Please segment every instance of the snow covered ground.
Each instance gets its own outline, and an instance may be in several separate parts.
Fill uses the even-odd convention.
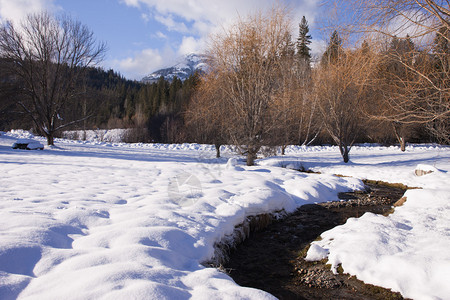
[[[429,145],[419,146],[409,146],[403,154],[397,147],[388,148],[375,146],[357,147],[351,150],[351,163],[343,164],[336,157],[336,151],[326,147],[313,149],[304,148],[305,153],[299,153],[300,149],[292,146],[290,156],[283,158],[270,158],[261,163],[267,165],[301,165],[306,168],[325,173],[341,174],[363,179],[381,180],[393,183],[402,183],[412,187],[419,187],[423,189],[408,190],[405,194],[407,201],[402,207],[396,208],[394,213],[388,217],[367,213],[358,219],[354,218],[349,219],[346,224],[337,227],[322,234],[322,239],[313,243],[307,255],[307,260],[319,260],[327,258],[335,272],[340,263],[345,272],[354,275],[365,282],[399,291],[403,296],[414,299],[450,299],[450,223],[450,148]],[[422,176],[416,176],[414,170],[418,165],[422,170],[435,172]]]
[[[64,131],[61,135],[65,138],[73,140],[81,140],[93,142],[102,142],[119,143],[123,141],[128,130],[130,129],[98,129],[96,130],[84,130]]]
[[[263,159],[257,167],[246,167],[239,161],[226,159],[236,155],[226,150],[222,159],[215,159],[214,147],[208,145],[114,144],[110,143],[57,140],[57,146],[40,151],[14,150],[10,148],[17,138],[31,138],[21,131],[0,135],[0,299],[188,299],[273,299],[271,295],[259,290],[238,286],[226,275],[215,269],[202,267],[201,263],[213,257],[215,243],[231,233],[247,216],[283,210],[290,212],[303,204],[337,199],[337,192],[363,188],[360,179],[336,177],[333,173],[398,182],[425,189],[407,191],[408,201],[388,218],[368,214],[326,233],[322,241],[311,249],[317,250],[314,254],[326,253],[333,265],[341,263],[346,272],[354,273],[363,280],[398,290],[406,296],[421,299],[443,299],[450,293],[445,283],[450,277],[449,178],[450,148],[432,146],[410,147],[403,154],[397,148],[365,147],[351,149],[352,164],[344,165],[335,147],[290,147],[287,157]],[[434,166],[439,171],[415,178],[414,169],[418,163]],[[288,168],[301,166],[323,172],[323,174],[303,174]]]

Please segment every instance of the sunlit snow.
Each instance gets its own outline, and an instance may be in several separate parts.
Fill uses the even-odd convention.
[[[448,147],[424,146],[407,148],[407,153],[401,153],[398,148],[362,147],[351,149],[352,164],[344,165],[335,147],[292,147],[285,158],[272,158],[258,161],[259,166],[247,167],[233,152],[224,149],[225,158],[215,159],[214,146],[193,144],[173,145],[149,144],[128,144],[58,140],[55,147],[48,147],[43,151],[14,150],[10,146],[19,138],[34,138],[20,131],[0,135],[0,299],[152,299],[225,298],[272,299],[271,295],[255,289],[240,287],[228,276],[216,269],[204,267],[201,263],[214,256],[214,244],[232,232],[247,216],[280,211],[291,212],[303,204],[337,199],[338,192],[364,188],[359,179],[333,176],[332,173],[397,182],[424,188],[407,192],[408,201],[389,218],[368,214],[359,219],[350,219],[346,224],[324,234],[323,243],[313,247],[326,254],[333,265],[341,263],[345,271],[356,275],[363,280],[398,290],[408,297],[438,299],[450,294],[443,282],[450,277],[449,183],[450,151]],[[421,177],[414,176],[414,169],[421,163],[433,166],[438,171]],[[304,174],[278,165],[302,166],[329,174]],[[45,139],[34,137],[41,142]]]

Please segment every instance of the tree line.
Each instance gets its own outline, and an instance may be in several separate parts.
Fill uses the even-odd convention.
[[[89,67],[84,71],[82,83],[78,84],[79,94],[70,101],[65,104],[64,109],[58,111],[59,118],[58,123],[62,124],[71,123],[62,130],[88,130],[124,128],[128,129],[128,135],[124,137],[126,142],[156,142],[171,143],[183,141],[182,127],[184,122],[183,114],[200,76],[199,74],[194,74],[184,81],[177,78],[169,81],[161,77],[157,82],[148,84],[126,79],[115,71],[94,67]],[[0,84],[0,130],[5,131],[16,128],[31,130],[40,135],[46,136],[22,108],[17,105],[19,100],[22,96],[16,82],[3,77],[3,81]],[[53,133],[55,137],[60,137],[64,131],[60,130]],[[4,70],[1,65],[7,64],[5,60],[0,58],[0,69]]]
[[[111,70],[107,72],[97,68],[89,69],[86,86],[104,95],[101,100],[98,96],[90,98],[97,104],[97,109],[87,124],[79,124],[71,129],[89,129],[102,128],[106,129],[121,128],[129,128],[126,142],[154,142],[175,143],[183,140],[183,113],[200,78],[199,74],[194,74],[184,81],[176,77],[170,81],[161,76],[156,83],[144,83],[136,81],[127,80]]]
[[[433,1],[380,1],[377,6],[368,1],[364,7],[356,0],[352,7],[363,10],[366,29],[361,23],[358,30],[349,26],[332,30],[327,47],[320,60],[311,67],[307,21],[303,19],[299,26],[299,35],[296,46],[292,43],[290,21],[285,9],[276,7],[265,13],[261,12],[238,21],[235,26],[214,37],[209,50],[210,70],[201,82],[187,113],[187,125],[192,127],[191,132],[196,132],[198,141],[207,141],[218,146],[224,143],[234,144],[242,154],[247,155],[247,164],[251,166],[263,146],[281,146],[282,154],[286,145],[330,141],[338,146],[344,161],[348,163],[351,146],[356,142],[366,141],[388,143],[399,142],[403,151],[407,141],[432,141],[449,144],[450,125],[449,68],[449,7]],[[404,28],[411,19],[411,11],[415,9],[413,13],[427,19],[414,21],[414,35],[397,36],[395,30],[378,26],[386,23]],[[380,7],[390,11],[381,19]],[[428,39],[417,39],[426,35]],[[420,31],[422,25],[426,33]],[[402,13],[407,7],[409,12]]]
[[[0,31],[1,72],[0,89],[0,125],[3,129],[33,127],[51,143],[54,135],[64,129],[133,128],[129,142],[195,142],[215,144],[219,156],[220,145],[231,144],[247,157],[247,164],[251,166],[263,147],[280,148],[283,155],[288,144],[304,145],[330,143],[338,145],[344,161],[349,162],[351,146],[356,142],[399,143],[404,151],[406,142],[436,142],[449,144],[449,13],[439,1],[397,0],[388,3],[355,2],[351,9],[359,8],[357,22],[331,31],[326,50],[319,59],[311,56],[309,25],[304,16],[298,25],[298,37],[292,38],[292,22],[286,9],[277,7],[239,19],[233,26],[213,37],[208,50],[208,73],[195,75],[183,82],[176,78],[169,82],[163,78],[151,85],[128,80],[111,70],[105,71],[95,67],[105,50],[104,45],[95,41],[91,32],[80,24],[71,20],[55,18],[47,14],[31,15],[23,25],[27,30],[18,30],[8,22]],[[393,23],[403,28],[411,21],[410,12],[415,10],[424,20],[414,20],[410,36],[391,29]],[[70,36],[80,35],[74,44],[67,42],[58,44],[59,35],[65,25]],[[19,38],[24,32],[33,34]],[[402,15],[407,3],[408,13]],[[62,54],[70,53],[61,61]],[[53,30],[59,34],[47,34]],[[428,39],[417,39],[422,35]]]
[[[127,80],[112,70],[105,71],[95,66],[101,61],[106,50],[106,45],[95,40],[92,31],[80,23],[67,17],[56,17],[45,12],[38,14],[31,14],[21,24],[5,23],[0,30],[0,129],[7,130],[13,128],[33,129],[37,133],[46,137],[49,145],[53,144],[54,137],[59,136],[63,130],[83,130],[101,128],[131,128],[127,137],[128,141],[133,142],[141,141],[174,142],[179,139],[179,128],[183,122],[182,113],[198,80],[197,74],[184,81],[176,78],[169,82],[163,78],[152,84],[145,84],[135,81]]]

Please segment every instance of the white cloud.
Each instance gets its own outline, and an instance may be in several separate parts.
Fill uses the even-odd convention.
[[[60,9],[54,5],[54,0],[0,0],[0,20],[3,22],[7,20],[14,22],[19,22],[26,17],[27,14],[40,12],[45,10],[54,11]]]
[[[153,49],[149,48],[136,53],[133,55],[124,59],[118,60],[116,59],[109,63],[113,69],[119,69],[123,75],[127,78],[138,80],[142,79],[146,75],[153,71],[161,68],[166,67],[167,62],[173,62],[175,55],[170,48],[167,47],[161,51],[157,49]]]
[[[140,0],[120,0],[120,2],[124,3],[129,6],[138,7],[139,7],[139,4]]]
[[[168,31],[177,32],[184,35],[181,42],[176,44],[174,52],[178,55],[182,55],[194,52],[200,52],[205,51],[206,41],[210,34],[218,32],[232,24],[240,17],[244,17],[258,9],[264,10],[271,7],[277,3],[273,0],[231,0],[225,1],[213,0],[192,0],[188,1],[184,0],[122,0],[122,2],[130,6],[137,7],[144,11],[145,18],[152,17],[157,21],[165,26]],[[294,24],[300,22],[302,15],[306,16],[310,24],[314,21],[314,12],[318,4],[319,0],[303,0],[299,1],[291,0],[284,0],[292,13]],[[155,34],[163,39],[167,35],[160,32]],[[297,27],[293,35],[295,37],[298,32]],[[315,50],[319,44],[313,46],[313,50]]]
[[[160,68],[169,66],[180,56],[192,53],[197,53],[205,51],[208,37],[225,29],[236,21],[239,17],[243,17],[259,9],[263,10],[271,7],[277,3],[273,0],[231,0],[225,1],[213,0],[164,0],[119,0],[129,6],[139,8],[145,21],[151,18],[164,25],[167,31],[183,34],[182,40],[171,41],[172,33],[158,31],[151,36],[167,40],[166,49],[161,52],[153,49],[147,49],[121,61],[116,61],[116,66],[130,77],[138,79],[152,71]],[[313,24],[315,11],[319,0],[284,0],[292,14],[293,20],[293,38],[298,34],[298,23],[303,15],[307,17],[309,24]],[[325,41],[314,41],[311,46],[313,55],[323,52]]]
[[[312,41],[310,45],[312,57],[320,57],[325,51],[327,46],[327,42],[323,40],[316,40],[318,39]]]
[[[186,33],[189,31],[187,27],[184,23],[175,21],[172,15],[168,14],[170,15],[157,15],[153,18],[159,22],[166,26],[169,31],[174,31],[179,32]]]
[[[182,40],[180,47],[179,45],[178,53],[180,56],[185,55],[192,53],[198,53],[202,51],[204,47],[204,40],[202,39],[195,39],[194,37],[190,36],[184,36]]]
[[[142,12],[141,17],[146,23],[149,21],[150,21],[151,17],[149,14],[143,13]]]
[[[157,31],[155,35],[157,38],[164,39],[168,39],[167,35],[161,32],[162,31]]]
[[[432,43],[435,37],[435,33],[436,23],[433,23],[433,20],[427,14],[414,12],[410,11],[405,11],[407,12],[402,12],[396,17],[392,19],[390,23],[389,22],[384,30],[391,35],[394,35],[401,38],[404,38],[408,36],[412,38],[412,39],[416,45],[428,45]]]
[[[187,1],[185,0],[124,0],[125,4],[154,12],[156,20],[164,25],[170,30],[184,33],[188,32],[192,35],[194,34],[203,37],[215,30],[219,27],[233,22],[237,17],[246,15],[258,9],[264,9],[269,8],[277,3],[273,0],[230,0],[226,1],[196,0]],[[309,17],[310,23],[313,17],[313,12],[319,0],[305,0],[299,1],[285,0],[292,11],[295,18],[305,15]],[[189,26],[182,22],[175,22],[173,17],[188,22]]]
[[[197,39],[191,36],[184,36],[176,52],[168,44],[162,50],[149,48],[135,53],[123,59],[117,59],[104,63],[113,69],[120,70],[121,74],[130,79],[140,80],[145,76],[154,71],[174,64],[180,56],[183,56],[187,54],[200,52],[203,48],[204,39]],[[158,32],[154,35],[161,38],[167,38],[162,32]]]

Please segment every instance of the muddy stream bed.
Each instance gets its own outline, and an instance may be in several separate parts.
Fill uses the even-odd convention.
[[[345,223],[348,218],[361,216],[366,212],[385,214],[392,212],[392,205],[401,199],[406,189],[373,182],[364,182],[368,188],[368,192],[341,193],[339,197],[348,201],[320,203],[302,206],[295,212],[278,221],[274,221],[264,229],[253,232],[247,238],[228,253],[227,260],[219,267],[236,281],[241,286],[257,288],[268,292],[280,299],[403,299],[400,294],[394,293],[389,290],[365,284],[354,277],[347,274],[334,275],[324,261],[318,262],[308,262],[303,260],[310,243],[319,237],[321,233],[334,227]]]

